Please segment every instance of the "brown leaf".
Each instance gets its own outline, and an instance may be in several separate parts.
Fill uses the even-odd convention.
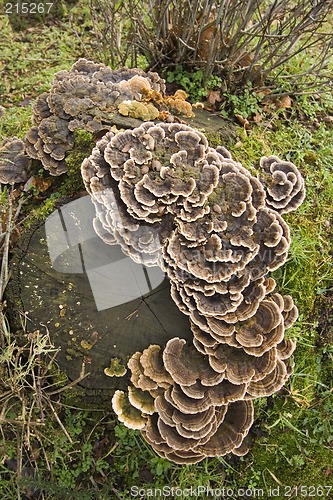
[[[213,91],[215,90],[209,90],[207,96],[207,100],[210,105],[215,105],[217,101],[218,102],[221,102],[221,95],[219,90]]]
[[[289,95],[284,95],[286,96],[283,96],[279,99],[276,100],[276,109],[287,108],[291,108],[292,106],[292,100]]]
[[[52,184],[51,180],[32,176],[28,180],[25,184],[24,187],[24,191],[28,191],[31,187],[35,187],[39,192],[43,192],[47,190],[51,185]]]
[[[262,122],[262,115],[260,113],[256,112],[253,117],[253,121],[256,123],[258,123]]]

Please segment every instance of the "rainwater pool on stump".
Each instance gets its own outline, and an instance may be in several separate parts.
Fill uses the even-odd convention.
[[[93,228],[94,207],[89,196],[85,196],[61,207],[49,216],[45,222],[36,226],[23,237],[12,262],[12,278],[8,287],[8,298],[27,317],[27,329],[30,333],[38,329],[42,334],[49,330],[51,340],[60,350],[57,359],[61,368],[71,380],[75,380],[83,373],[90,373],[80,384],[88,389],[103,390],[125,388],[128,383],[129,373],[122,376],[108,376],[103,372],[113,364],[126,366],[129,357],[136,351],[141,351],[151,344],[165,345],[168,340],[176,336],[189,340],[192,336],[187,317],[180,312],[170,295],[169,281],[158,266],[148,267],[134,262],[123,253],[120,246],[105,244],[96,234]]]

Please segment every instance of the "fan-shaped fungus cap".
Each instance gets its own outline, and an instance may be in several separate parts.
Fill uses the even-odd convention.
[[[144,391],[153,391],[158,389],[158,384],[152,379],[144,374],[143,368],[140,362],[141,352],[135,352],[131,357],[129,361],[127,366],[131,371],[131,381],[134,386]]]
[[[154,398],[147,391],[143,391],[135,387],[129,386],[128,389],[128,399],[131,404],[140,411],[145,414],[153,414],[155,411],[154,402]]]
[[[141,103],[143,96],[152,92],[164,93],[165,87],[164,81],[156,73],[150,72],[146,73],[140,69],[131,69],[123,68],[115,71],[108,67],[85,59],[79,59],[69,71],[60,71],[55,75],[49,92],[41,94],[33,107],[33,133],[27,133],[27,152],[34,158],[40,159],[44,167],[53,175],[59,175],[67,170],[66,159],[67,154],[74,146],[74,131],[80,129],[96,134],[110,129],[113,124],[113,116],[121,102],[130,100],[139,115],[145,120],[156,118],[160,112],[151,102]]]
[[[282,388],[290,374],[287,371],[285,363],[278,358],[276,362],[276,365],[273,370],[260,380],[254,381],[249,384],[247,388],[247,394],[252,398],[262,397],[266,397],[273,394]]]
[[[150,444],[156,453],[160,456],[167,459],[179,464],[191,464],[199,462],[204,458],[204,454],[190,450],[176,450],[168,445],[164,439],[161,435],[157,423],[159,418],[155,415],[148,418],[148,422],[144,429],[141,430],[141,432],[146,441]]]
[[[193,437],[194,432],[199,433],[200,431],[200,437],[198,434],[198,439],[205,436],[211,431],[206,428],[216,419],[216,412],[214,406],[210,406],[207,410],[200,412],[190,414],[186,413],[183,413],[173,406],[163,395],[159,395],[155,400],[155,410],[163,421],[168,425],[176,427],[179,433],[185,437]]]
[[[129,429],[142,429],[146,424],[147,418],[143,416],[141,411],[134,407],[129,401],[128,397],[123,391],[117,390],[114,394],[112,398],[112,406],[114,411],[117,415],[119,420],[126,425]]]
[[[74,142],[74,136],[68,128],[68,122],[54,115],[51,115],[40,122],[38,127],[34,126],[27,133],[25,137],[26,151],[32,158],[39,159],[42,163],[45,169],[49,171],[51,175],[60,175],[68,170],[65,160],[67,152],[73,148]]]
[[[33,116],[33,122],[38,125],[44,119],[50,116],[51,116],[52,112],[50,110],[49,105],[47,99],[49,95],[49,93],[48,92],[44,92],[38,96],[32,108]]]
[[[253,406],[250,401],[239,401],[230,404],[223,420],[216,432],[204,445],[198,447],[198,451],[202,453],[207,457],[222,456],[233,451],[241,446],[243,440],[248,433],[254,418],[254,413]]]
[[[113,377],[121,377],[125,375],[127,371],[126,367],[122,364],[120,359],[118,358],[113,358],[111,361],[110,366],[104,369],[104,373],[106,376]]]
[[[112,244],[118,243],[121,247],[124,254],[130,256],[133,261],[149,266],[158,264],[161,256],[161,243],[159,233],[159,227],[149,225],[140,222],[128,214],[126,206],[120,198],[116,181],[111,177],[109,164],[104,159],[104,150],[108,143],[115,135],[113,131],[109,131],[100,141],[98,141],[90,156],[84,160],[81,166],[81,173],[87,190],[90,194],[96,209],[96,217],[93,223],[96,232],[105,243]]]
[[[248,355],[244,350],[229,346],[220,344],[216,348],[212,349],[206,348],[207,351],[212,352],[209,356],[209,362],[213,369],[220,373],[224,373],[227,380],[234,384],[248,383],[253,380],[261,380],[275,368],[277,360],[277,353],[275,348],[265,352],[262,356],[258,357]]]
[[[282,214],[287,213],[296,209],[301,205],[305,197],[305,192],[304,181],[297,167],[291,162],[282,160],[275,156],[264,157],[260,159],[260,166],[263,172],[259,175],[259,179],[266,190],[266,204],[273,208]]]
[[[110,142],[105,150],[105,159],[110,164],[112,177],[119,182],[120,195],[130,214],[137,219],[146,221],[150,223],[160,222],[164,214],[177,212],[177,207],[186,204],[187,210],[191,207],[201,207],[218,182],[219,168],[215,158],[210,160],[209,150],[207,140],[202,133],[185,125],[146,122],[137,128],[118,133]]]
[[[156,119],[159,115],[159,111],[153,104],[149,103],[132,100],[123,100],[118,106],[118,110],[121,115],[140,119],[144,121],[148,121]]]
[[[163,352],[160,346],[156,345],[151,345],[146,349],[144,350],[140,358],[140,362],[143,368],[145,375],[153,380],[157,383],[159,387],[167,388],[173,383],[173,379],[167,371],[165,367],[164,361],[162,356]]]
[[[16,137],[13,137],[3,143],[0,147],[0,183],[5,184],[12,184],[24,182],[28,179],[28,171],[31,164],[31,160],[25,153],[25,149],[24,142]]]
[[[220,382],[223,378],[209,366],[208,360],[203,357],[193,346],[187,346],[186,341],[178,338],[174,338],[169,340],[163,352],[163,360],[165,368],[170,374],[174,382],[183,386],[192,386],[198,380],[200,380],[204,386],[213,386]]]
[[[150,391],[160,388],[167,388],[174,382],[166,370],[163,364],[161,347],[156,345],[151,345],[142,352],[144,353],[137,352],[131,356],[128,365],[132,373],[131,377],[131,381],[135,387],[145,391],[146,390]]]
[[[253,407],[250,401],[241,401],[231,404],[227,407],[222,407],[215,410],[214,418],[216,423],[213,427],[213,431],[203,438],[195,439],[196,433],[192,432],[192,437],[184,438],[178,431],[179,428],[167,424],[158,416],[149,417],[147,424],[141,432],[149,444],[153,447],[157,454],[176,463],[183,464],[196,463],[206,457],[222,456],[240,448],[243,440],[248,433],[249,429],[253,422]]]
[[[173,96],[166,96],[164,100],[166,105],[172,114],[179,115],[183,115],[187,117],[191,117],[195,116],[192,109],[192,105],[188,102],[186,100],[188,96],[183,90],[177,90]]]

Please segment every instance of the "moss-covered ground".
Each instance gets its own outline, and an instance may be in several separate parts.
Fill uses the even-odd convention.
[[[332,104],[327,95],[294,98],[291,109],[272,113],[259,124],[252,123],[249,131],[239,126],[237,142],[228,146],[234,157],[255,172],[261,155],[274,154],[294,162],[305,177],[307,196],[301,208],[285,217],[291,229],[292,243],[287,264],[274,273],[278,291],[293,296],[300,312],[299,320],[287,335],[298,340],[294,359],[294,374],[284,389],[274,396],[256,401],[256,420],[250,435],[251,451],[243,458],[228,457],[206,460],[194,466],[178,466],[155,456],[137,432],[128,430],[117,422],[108,405],[102,408],[85,404],[79,389],[73,388],[61,392],[60,387],[68,382],[55,365],[47,367],[55,389],[51,403],[34,407],[29,398],[29,382],[22,382],[25,370],[13,339],[7,344],[2,343],[1,363],[8,368],[1,375],[13,378],[2,382],[0,409],[0,428],[3,440],[0,446],[0,497],[4,499],[29,498],[60,499],[64,498],[97,499],[160,497],[152,492],[153,488],[175,487],[174,497],[188,499],[191,493],[180,493],[186,489],[211,488],[218,499],[219,489],[228,488],[220,498],[333,498],[333,437],[333,399],[332,394],[333,338],[333,121],[323,119],[333,114]],[[79,56],[103,60],[92,33],[85,1],[81,6],[75,6],[60,19],[46,25],[38,24],[23,31],[13,32],[7,17],[0,15],[0,80],[1,104],[5,109],[0,124],[0,137],[23,136],[30,125],[31,107],[34,99],[48,88],[55,72],[69,67]],[[37,218],[42,218],[52,211],[57,198],[84,189],[78,173],[78,166],[91,145],[91,137],[82,133],[78,138],[79,150],[72,154],[68,178],[52,180],[52,191],[39,191],[34,198],[26,193],[26,204],[22,208],[27,225]],[[28,349],[41,347],[39,338],[28,338]],[[202,490],[195,498],[215,498]],[[19,392],[8,399],[8,387]],[[43,350],[48,353],[52,349],[45,340]],[[32,409],[28,419],[23,403]],[[17,471],[20,457],[25,469]],[[40,172],[40,179],[48,178],[46,172]],[[163,495],[171,497],[166,489]]]

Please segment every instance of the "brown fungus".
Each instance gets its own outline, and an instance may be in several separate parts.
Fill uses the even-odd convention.
[[[26,135],[27,152],[34,158],[38,158],[46,169],[53,175],[60,175],[67,170],[66,159],[68,152],[74,148],[74,131],[82,129],[94,134],[108,131],[113,126],[113,116],[122,102],[130,100],[134,103],[140,103],[148,91],[165,92],[165,83],[156,73],[150,72],[146,73],[140,69],[133,69],[123,68],[119,70],[114,70],[102,64],[97,64],[85,59],[79,59],[69,71],[60,71],[55,75],[49,92],[45,92],[38,97],[33,108],[33,118],[34,126]],[[147,105],[150,110],[149,119],[156,118],[159,112],[149,101]],[[144,115],[142,119],[148,119],[148,115]]]
[[[112,400],[112,405],[113,409],[117,416],[120,422],[124,423],[128,428],[133,429],[142,429],[146,424],[147,418],[143,416],[141,411],[134,407],[130,402],[127,395],[123,391],[117,390],[114,394]]]
[[[16,137],[14,137],[5,141],[0,147],[0,184],[12,184],[25,182],[28,178],[28,174],[31,164],[31,160],[27,155],[25,149],[24,142]]]
[[[266,190],[266,203],[275,210],[282,214],[295,210],[301,205],[305,197],[305,192],[304,181],[297,167],[291,162],[282,160],[276,156],[263,156],[260,161],[260,166],[263,172],[259,174],[259,179]]]
[[[253,422],[253,408],[251,402],[247,401],[240,401],[227,406],[215,409],[214,418],[215,422],[207,436],[199,438],[197,433],[192,430],[191,437],[184,437],[178,431],[183,429],[167,424],[158,416],[149,417],[146,427],[141,431],[146,440],[149,442],[157,454],[176,463],[183,464],[195,463],[206,457],[222,456],[239,449]]]
[[[131,257],[133,261],[150,266],[158,264],[161,257],[161,243],[159,233],[160,227],[152,226],[142,223],[127,213],[126,206],[120,197],[116,182],[112,177],[110,173],[110,166],[104,159],[104,152],[105,148],[109,142],[115,135],[114,131],[109,131],[96,145],[89,157],[84,160],[81,166],[81,173],[87,190],[90,194],[96,210],[96,216],[93,223],[96,232],[105,243],[112,244],[118,243],[121,246],[123,253]]]
[[[117,181],[121,198],[126,205],[128,211],[133,217],[150,223],[161,222],[163,215],[170,213],[177,213],[178,207],[186,206],[188,212],[191,207],[202,207],[218,182],[219,170],[219,165],[207,159],[209,151],[207,140],[203,134],[185,125],[147,122],[137,128],[118,133],[109,143],[105,150],[105,160],[109,163],[112,177]]]
[[[196,383],[197,379],[201,381],[203,385],[210,386],[214,386],[222,380],[222,377],[210,367],[208,361],[198,352],[196,350],[193,346],[187,346],[186,341],[178,338],[170,339],[163,351],[163,360],[165,368],[170,374],[174,382],[182,386],[191,386]]]

